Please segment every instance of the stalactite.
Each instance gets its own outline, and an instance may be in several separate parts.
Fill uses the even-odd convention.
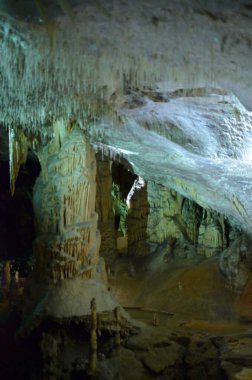
[[[22,164],[26,162],[28,150],[28,143],[26,138],[22,131],[9,127],[9,156],[10,178],[10,187],[11,195],[13,195],[15,191],[15,183],[18,175],[19,169]]]

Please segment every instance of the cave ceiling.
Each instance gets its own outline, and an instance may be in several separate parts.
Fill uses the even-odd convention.
[[[64,122],[75,121],[89,137],[94,147],[107,155],[128,160],[136,173],[174,189],[205,207],[214,209],[229,217],[233,223],[250,232],[252,225],[252,201],[251,197],[252,179],[252,135],[251,131],[252,89],[252,1],[186,1],[151,0],[119,1],[13,1],[0,1],[0,62],[1,90],[0,121],[3,128],[21,128],[30,139],[37,135],[44,144],[54,134],[53,125],[59,118]]]

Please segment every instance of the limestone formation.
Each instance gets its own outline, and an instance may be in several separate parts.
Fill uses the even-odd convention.
[[[202,220],[199,227],[198,248],[198,253],[208,257],[221,252],[227,247],[227,241],[225,232],[225,225],[223,216],[219,215],[215,212],[212,212],[208,210],[203,210]]]
[[[129,209],[127,217],[128,237],[128,253],[134,255],[145,255],[149,253],[149,249],[146,242],[147,236],[147,228],[149,209],[147,191],[147,184],[144,183],[143,179],[138,178],[134,183],[127,200]]]
[[[221,253],[220,260],[220,268],[226,277],[231,287],[235,290],[242,290],[248,282],[251,277],[252,269],[252,244],[250,239],[244,235],[241,235],[225,250]]]
[[[243,294],[236,307],[249,306],[240,323],[251,323],[252,271],[252,93],[252,5],[250,0],[175,1],[171,0],[86,0],[24,0],[2,0],[0,4],[0,127],[9,131],[10,192],[13,196],[20,166],[26,161],[28,149],[38,156],[42,168],[33,193],[36,233],[33,249],[35,260],[34,270],[27,282],[24,299],[22,333],[34,331],[34,337],[42,336],[41,346],[45,369],[23,378],[68,379],[81,378],[86,367],[83,341],[91,343],[90,374],[97,372],[101,379],[146,379],[150,378],[191,379],[251,379],[251,330],[244,341],[225,330],[225,336],[217,337],[214,328],[225,328],[229,318],[233,318],[231,288]],[[111,159],[122,159],[136,176],[144,178],[145,184],[134,193],[128,218],[129,253],[136,256],[149,255],[133,262],[132,257],[123,257],[126,270],[118,271],[123,285],[118,292],[131,308],[141,302],[162,304],[168,299],[173,309],[175,332],[169,321],[163,326],[163,315],[153,315],[155,328],[148,326],[147,337],[135,346],[134,353],[123,347],[123,338],[130,329],[127,316],[112,296],[116,275],[112,278],[110,292],[106,282],[106,266],[99,256],[99,251],[108,262],[115,256],[115,235],[111,201]],[[97,329],[103,338],[103,330],[121,352],[117,362],[107,355],[103,363],[98,363],[97,346]],[[200,331],[202,325],[201,314],[214,321],[215,316],[221,316],[221,326],[209,324],[204,333],[185,332],[191,326]],[[215,284],[218,258],[213,255],[220,255],[220,267],[230,286],[224,284],[223,275]],[[4,287],[9,295],[10,269],[6,263],[4,274]],[[19,353],[20,348],[14,343],[4,351]],[[188,271],[191,262],[205,263],[200,268]],[[197,319],[180,323],[188,311]],[[87,338],[90,328],[90,300],[92,300],[91,340]],[[7,324],[6,338],[13,328],[11,319]],[[176,276],[175,267],[181,265],[181,278]],[[12,250],[3,248],[3,255],[9,257]],[[97,176],[94,150],[99,158]],[[171,277],[174,283],[169,287],[165,277]],[[1,359],[0,379],[5,368]],[[13,278],[13,300],[17,289]],[[0,325],[0,337],[6,333]],[[96,312],[100,314],[97,328]]]
[[[147,228],[148,242],[151,246],[151,250],[155,251],[160,244],[166,241],[170,238],[179,238],[181,235],[181,227],[178,221],[178,217],[180,214],[181,206],[183,198],[178,194],[172,190],[155,183],[153,181],[149,181],[147,187],[148,195],[149,211],[149,215]]]
[[[112,311],[118,304],[107,290],[106,280],[105,265],[99,258],[100,234],[97,228],[97,221],[98,217],[95,211],[96,179],[96,163],[94,151],[81,131],[75,126],[58,121],[54,126],[54,138],[38,152],[42,170],[36,182],[34,189],[34,205],[36,229],[37,236],[34,243],[35,266],[32,275],[27,284],[22,331],[25,334],[47,317],[59,319],[70,318],[83,318],[90,314],[89,299],[96,298],[99,312]],[[126,312],[124,318],[128,318]]]
[[[38,279],[43,279],[56,283],[61,280],[77,277],[89,279],[95,276],[100,243],[100,236],[97,227],[97,216],[95,212],[96,164],[94,153],[82,133],[77,129],[66,131],[64,124],[59,122],[55,126],[55,139],[38,153],[42,169],[41,174],[35,185],[34,192],[34,206],[36,222],[37,237],[34,244],[34,252],[36,260],[34,271]]]
[[[15,182],[17,178],[20,166],[26,162],[28,151],[28,143],[26,138],[22,130],[20,130],[13,128],[9,127],[9,155],[10,177],[10,185],[11,195],[13,195],[15,190]]]
[[[98,226],[101,234],[101,238],[100,255],[103,256],[108,264],[114,259],[115,255],[115,242],[116,238],[115,233],[115,224],[113,211],[112,206],[111,192],[112,188],[111,161],[103,159],[98,153],[97,158],[97,170],[96,181],[97,185],[96,198],[96,211],[98,214]]]
[[[170,247],[173,237],[177,240],[176,244],[177,248],[175,255],[183,256],[181,251],[186,247],[200,255],[208,257],[219,254],[228,247],[237,236],[234,229],[228,223],[227,219],[222,215],[212,210],[204,209],[196,203],[178,194],[173,190],[162,187],[159,185],[148,182],[148,197],[150,206],[150,210],[148,222],[148,239],[150,245],[156,246],[152,242],[161,243],[168,241],[168,245],[166,251],[166,255],[171,251]]]
[[[184,198],[182,204],[181,211],[181,215],[188,239],[189,240],[194,244],[198,244],[199,230],[199,226],[201,221],[202,215],[202,208],[194,202],[186,198]]]

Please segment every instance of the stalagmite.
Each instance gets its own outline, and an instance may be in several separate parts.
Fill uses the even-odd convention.
[[[97,228],[98,216],[95,210],[96,184],[96,162],[94,152],[83,133],[77,126],[69,131],[66,124],[61,120],[54,124],[54,138],[37,152],[41,165],[42,170],[34,186],[34,206],[36,230],[37,237],[34,242],[33,248],[35,259],[34,269],[28,285],[27,291],[29,295],[26,299],[24,311],[24,325],[31,317],[35,321],[48,316],[55,318],[83,317],[90,314],[89,298],[96,298],[100,311],[112,312],[118,304],[107,290],[105,268],[103,260],[99,258],[100,234]],[[33,325],[29,323],[27,328],[32,329]]]
[[[46,277],[56,282],[65,278],[72,278],[79,275],[84,278],[89,278],[94,275],[98,258],[100,240],[96,225],[97,221],[97,216],[94,211],[92,196],[95,197],[95,157],[80,131],[74,130],[68,137],[59,144],[58,137],[64,128],[64,124],[56,124],[55,129],[55,138],[48,147],[38,154],[46,165],[44,171],[36,184],[34,192],[34,203],[38,236],[35,242],[35,255],[37,259],[35,268],[38,272],[38,276]],[[48,260],[46,272],[41,273],[41,269]],[[92,229],[94,238],[90,242],[88,237]],[[83,173],[75,163],[80,163]],[[50,259],[46,256],[41,252],[48,252]],[[52,209],[54,217],[52,219],[50,211]],[[92,193],[88,189],[92,187]]]

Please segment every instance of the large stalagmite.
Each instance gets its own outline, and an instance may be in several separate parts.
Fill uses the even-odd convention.
[[[56,283],[60,280],[72,278],[76,276],[83,278],[94,278],[96,271],[100,241],[100,237],[97,227],[97,215],[95,211],[95,197],[96,185],[95,181],[96,171],[96,163],[94,153],[80,131],[75,130],[64,137],[64,125],[58,123],[55,128],[54,140],[40,152],[40,157],[42,172],[36,183],[34,191],[34,206],[36,218],[37,238],[34,245],[35,249],[37,277],[45,277]],[[45,268],[41,273],[41,268]]]
[[[100,234],[97,228],[97,215],[95,211],[96,179],[96,162],[94,152],[81,131],[69,125],[65,126],[63,122],[57,122],[54,126],[54,139],[37,153],[41,164],[41,173],[35,185],[34,192],[34,207],[36,222],[37,237],[34,243],[35,267],[27,290],[30,294],[26,297],[27,303],[25,311],[26,322],[31,322],[31,318],[38,323],[45,317],[52,317],[57,319],[73,317],[82,317],[89,314],[90,300],[95,296],[98,311],[113,310],[117,305],[107,290],[105,280],[106,276],[103,261],[99,258]]]

